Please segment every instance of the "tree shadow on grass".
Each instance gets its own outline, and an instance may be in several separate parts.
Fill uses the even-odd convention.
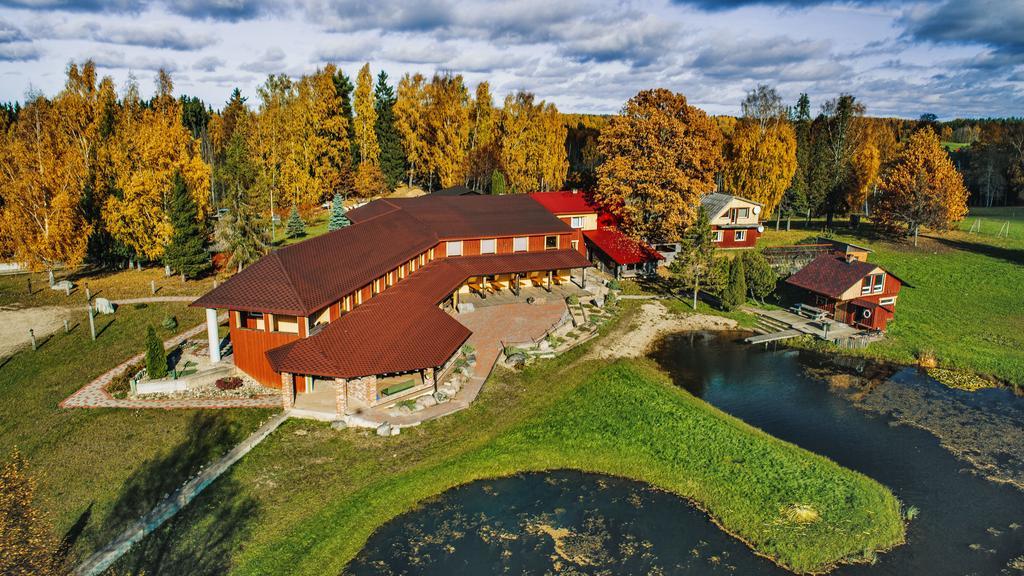
[[[236,541],[234,533],[248,526],[248,518],[255,515],[255,501],[242,497],[234,498],[229,502],[210,504],[206,493],[200,495],[166,524],[133,548],[131,554],[132,562],[147,574],[219,574],[225,572],[225,565],[230,559],[230,550],[220,548]],[[194,415],[188,427],[190,434],[180,444],[144,463],[125,482],[120,495],[98,531],[97,541],[101,546],[111,541],[136,520],[148,513],[167,495],[172,494],[203,467],[218,459],[244,438],[247,432],[226,418],[223,412],[201,412]],[[203,535],[199,542],[179,542],[171,536],[177,532],[173,526],[190,526],[189,518],[199,510],[199,517],[206,514],[210,505],[225,507],[215,514],[216,520],[212,526],[213,534]],[[231,482],[226,476],[215,481],[214,486],[207,489],[223,494],[236,494],[237,488],[224,492],[223,484]]]
[[[230,571],[234,554],[242,549],[260,515],[258,502],[246,494],[240,483],[233,479],[229,471],[175,516],[135,546],[115,564],[115,574],[144,574],[148,576],[175,576],[185,574],[192,576],[219,576]]]
[[[1013,264],[1024,265],[1024,250],[1007,248],[979,242],[971,242],[934,236],[928,236],[933,240],[948,247],[967,252],[978,254],[1005,261]]]

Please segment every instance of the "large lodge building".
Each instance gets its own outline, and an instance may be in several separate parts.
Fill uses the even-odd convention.
[[[433,388],[438,369],[454,358],[471,333],[449,312],[457,308],[459,296],[475,286],[494,284],[516,292],[525,285],[545,287],[570,281],[571,270],[588,268],[581,230],[561,220],[528,195],[458,196],[377,200],[347,213],[353,225],[272,252],[194,302],[193,306],[206,308],[212,359],[218,362],[217,310],[227,310],[235,365],[264,386],[282,388],[286,406],[291,406],[296,396],[323,385],[335,385],[339,415],[381,403],[396,382],[413,383],[412,391]]]

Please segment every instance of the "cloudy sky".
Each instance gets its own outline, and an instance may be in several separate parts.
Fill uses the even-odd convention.
[[[808,91],[815,107],[824,99],[841,92],[852,92],[866,103],[870,114],[912,117],[931,111],[942,118],[1024,115],[1024,0],[929,0],[909,3],[886,0],[642,0],[617,2],[590,0],[306,0],[294,3],[269,0],[0,0],[0,100],[22,99],[30,87],[52,95],[61,88],[66,63],[91,58],[121,86],[134,73],[144,94],[152,90],[154,73],[160,66],[173,72],[177,92],[194,94],[219,107],[235,85],[255,101],[255,89],[269,73],[303,74],[332,61],[351,74],[365,61],[397,78],[404,72],[448,70],[463,74],[471,84],[487,79],[498,96],[523,88],[557,104],[562,111],[610,113],[639,89],[661,86],[686,94],[691,102],[713,113],[737,113],[743,93],[760,82],[775,85],[789,102]]]

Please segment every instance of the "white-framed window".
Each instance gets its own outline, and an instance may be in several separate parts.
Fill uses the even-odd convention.
[[[513,252],[522,252],[528,250],[528,237],[517,237],[513,239]]]
[[[891,305],[895,303],[896,299],[896,297],[885,297],[887,298],[882,298],[879,300],[879,304],[884,306],[887,305]]]
[[[741,208],[735,208],[735,220],[745,219],[749,217],[749,208],[745,207]]]
[[[723,241],[724,237],[723,231],[721,230],[714,230],[714,236],[713,241],[717,243],[719,243]]]
[[[463,241],[448,241],[446,244],[446,255],[450,257],[453,256],[459,256],[463,255]]]
[[[571,216],[571,227],[575,229],[582,229],[584,226],[585,217],[581,216]]]
[[[480,242],[480,254],[496,254],[496,239],[482,239]]]
[[[579,242],[578,240],[571,240],[570,243],[572,249],[574,250],[578,250]]]
[[[735,230],[734,233],[734,237],[735,241],[744,241],[745,239],[746,234],[746,230]]]
[[[884,288],[884,283],[885,273],[874,275],[873,293],[879,293],[883,292]]]
[[[545,250],[558,249],[559,247],[559,237],[556,235],[545,236]]]

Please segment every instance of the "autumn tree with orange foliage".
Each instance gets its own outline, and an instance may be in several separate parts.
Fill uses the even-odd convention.
[[[761,218],[767,218],[773,214],[791,183],[797,167],[796,148],[796,133],[787,118],[787,111],[775,89],[760,84],[756,89],[749,93],[743,103],[744,114],[727,140],[724,148],[725,166],[723,177],[723,187],[725,191],[761,204],[764,210]]]
[[[7,576],[55,576],[69,573],[63,561],[64,554],[58,553],[57,543],[45,517],[33,505],[36,487],[34,479],[29,475],[24,458],[16,448],[0,470],[0,574]]]
[[[874,218],[886,229],[913,237],[916,246],[920,228],[924,226],[938,230],[946,229],[966,216],[968,192],[964,184],[962,175],[958,172],[932,129],[926,128],[917,131],[910,138],[903,149],[885,171],[880,183],[881,195],[875,207]]]
[[[678,240],[687,226],[695,222],[700,197],[715,190],[715,176],[722,166],[722,136],[714,120],[701,110],[687,104],[686,97],[662,88],[640,92],[626,103],[620,115],[614,117],[601,132],[598,148],[605,161],[598,169],[598,187],[594,197],[620,219],[623,229],[631,236],[655,242]]]
[[[558,189],[562,186],[568,173],[569,164],[565,144],[567,129],[561,115],[553,104],[542,101],[536,102],[533,93],[520,92],[506,97],[499,121],[501,165],[508,179],[512,192],[521,193]]]

